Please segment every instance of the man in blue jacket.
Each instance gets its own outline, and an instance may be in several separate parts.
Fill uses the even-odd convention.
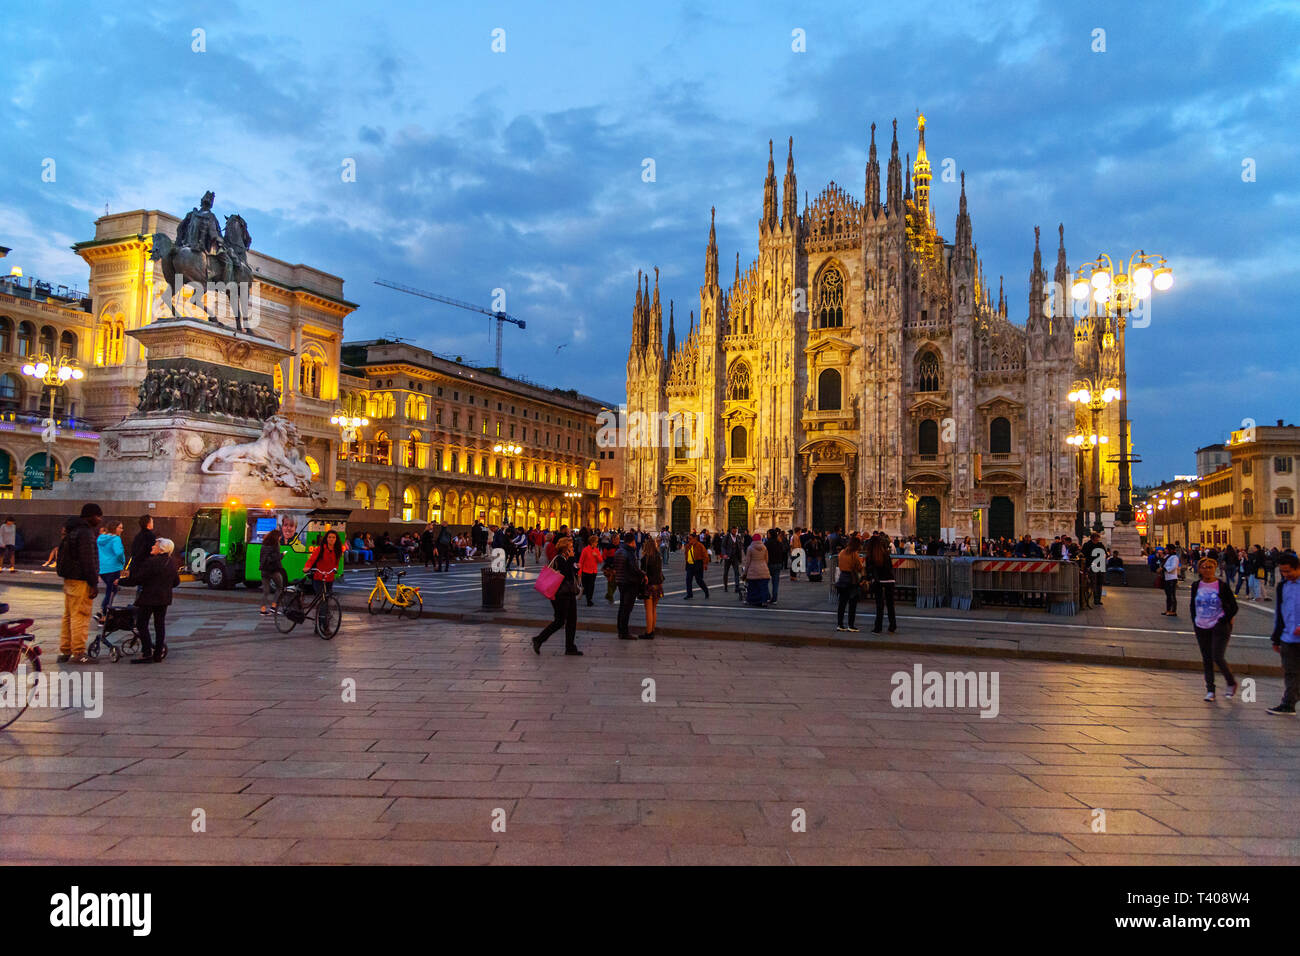
[[[1278,582],[1276,592],[1275,624],[1271,639],[1273,647],[1281,656],[1285,688],[1282,702],[1266,712],[1273,715],[1294,716],[1296,703],[1300,696],[1300,558],[1293,554],[1282,554],[1277,561],[1277,567],[1283,579]]]

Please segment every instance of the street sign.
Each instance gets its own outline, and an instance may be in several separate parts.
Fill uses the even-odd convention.
[[[976,508],[986,509],[990,507],[991,501],[991,493],[986,489],[974,489],[972,496],[972,505]]]

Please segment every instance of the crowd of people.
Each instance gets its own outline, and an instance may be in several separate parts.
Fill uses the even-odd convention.
[[[859,600],[869,596],[875,603],[874,633],[896,630],[894,560],[901,555],[983,556],[1077,561],[1096,605],[1101,605],[1107,574],[1128,575],[1121,557],[1107,549],[1097,532],[1077,544],[1071,537],[944,541],[873,533],[771,528],[765,533],[736,528],[711,534],[707,529],[680,534],[665,527],[658,532],[581,529],[551,531],[477,522],[464,533],[430,521],[422,531],[392,536],[358,531],[349,545],[331,530],[311,549],[305,568],[315,590],[330,590],[337,570],[346,560],[417,562],[447,572],[451,563],[504,553],[507,568],[546,564],[554,619],[531,640],[536,654],[554,633],[565,631],[565,655],[582,656],[576,642],[578,597],[593,607],[599,576],[606,577],[605,600],[617,604],[617,633],[620,640],[655,639],[658,605],[664,596],[667,567],[681,551],[686,600],[711,597],[705,573],[712,563],[721,566],[723,592],[733,589],[748,606],[767,607],[778,603],[781,579],[819,581],[829,568],[837,599],[836,630],[855,632]],[[1300,696],[1300,585],[1300,558],[1291,550],[1177,544],[1143,549],[1143,556],[1166,598],[1164,615],[1178,617],[1178,585],[1193,567],[1188,613],[1203,661],[1207,702],[1216,698],[1216,672],[1225,678],[1225,697],[1235,697],[1238,685],[1225,658],[1240,595],[1247,601],[1263,600],[1265,589],[1275,589],[1273,647],[1281,656],[1285,685],[1283,701],[1268,713],[1293,715]],[[142,515],[128,549],[122,521],[105,521],[101,507],[90,502],[62,526],[60,541],[47,559],[63,580],[64,605],[58,662],[85,663],[90,620],[104,621],[120,588],[135,588],[136,628],[143,652],[133,663],[159,663],[165,655],[167,609],[180,582],[173,541],[154,535],[152,516]],[[278,531],[272,531],[262,546],[263,614],[274,610],[274,596],[266,582],[275,580],[280,558]],[[0,523],[0,567],[13,565],[14,521]],[[632,618],[638,600],[644,606],[645,628],[633,635]],[[101,583],[105,591],[98,613],[93,608]]]

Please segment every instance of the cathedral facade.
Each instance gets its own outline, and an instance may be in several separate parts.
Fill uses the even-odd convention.
[[[711,223],[698,309],[679,341],[671,302],[665,346],[658,276],[638,280],[627,372],[628,418],[667,424],[629,436],[624,454],[623,526],[673,529],[799,527],[883,530],[893,535],[1053,535],[1073,532],[1079,493],[1075,449],[1064,440],[1076,431],[1076,410],[1065,398],[1079,375],[1073,320],[1058,291],[1071,285],[1061,229],[1051,298],[1035,228],[1026,325],[1012,324],[1000,281],[996,302],[978,259],[963,181],[952,242],[939,235],[930,203],[931,170],[926,153],[924,117],[920,117],[917,160],[900,162],[896,121],[883,198],[873,123],[863,203],[832,182],[799,212],[791,142],[780,200],[770,146],[756,259],[742,270],[738,256],[731,286],[721,287],[715,229]]]

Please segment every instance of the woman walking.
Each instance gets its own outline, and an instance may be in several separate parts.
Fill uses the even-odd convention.
[[[152,545],[151,554],[142,560],[132,559],[128,575],[130,583],[138,588],[136,600],[136,627],[141,639],[141,656],[132,660],[132,664],[161,663],[165,650],[165,619],[168,606],[172,603],[173,589],[181,584],[173,557],[174,543],[168,538],[158,538]],[[149,632],[149,622],[152,617],[155,632],[152,639]]]
[[[581,574],[582,590],[587,606],[592,607],[596,580],[603,558],[596,534],[591,534],[587,539],[587,543],[580,554],[579,570]]]
[[[1237,690],[1237,683],[1226,662],[1226,648],[1231,635],[1232,621],[1239,608],[1231,586],[1217,577],[1218,563],[1208,557],[1202,559],[1197,566],[1201,579],[1192,583],[1190,609],[1195,634],[1202,657],[1206,687],[1205,701],[1215,701],[1215,666],[1219,668],[1226,681],[1225,697],[1232,700]]]
[[[104,525],[97,539],[100,577],[105,586],[105,591],[97,621],[102,623],[118,590],[118,581],[126,562],[124,549],[121,536],[122,530],[122,521],[111,520]]]
[[[741,576],[746,580],[746,603],[753,606],[767,606],[769,602],[770,571],[768,563],[768,549],[763,543],[762,534],[755,532],[749,546],[745,551],[741,564]]]
[[[837,631],[860,632],[855,625],[856,611],[861,592],[862,577],[864,568],[859,552],[860,542],[854,535],[837,555],[838,567],[836,586],[838,599],[837,614]],[[848,612],[848,624],[844,624],[846,608]]]
[[[868,541],[866,561],[867,572],[870,577],[872,590],[876,605],[873,633],[881,633],[884,614],[887,608],[889,621],[889,633],[896,632],[896,620],[894,599],[895,579],[891,554],[885,539],[879,536],[874,536]]]
[[[277,608],[280,584],[284,577],[281,550],[281,532],[278,527],[273,529],[264,536],[259,557],[262,591],[262,604],[259,613],[266,615],[274,613]]]
[[[565,535],[555,542],[556,553],[549,566],[561,574],[562,581],[551,601],[554,614],[554,620],[531,640],[534,653],[540,655],[541,645],[552,635],[564,627],[566,643],[565,656],[582,656],[583,652],[577,649],[575,642],[576,628],[577,562],[573,553],[573,539]]]
[[[654,639],[657,622],[657,602],[663,597],[663,561],[661,548],[650,535],[643,542],[640,564],[645,583],[642,594],[646,619],[646,632],[640,635],[641,639]]]

